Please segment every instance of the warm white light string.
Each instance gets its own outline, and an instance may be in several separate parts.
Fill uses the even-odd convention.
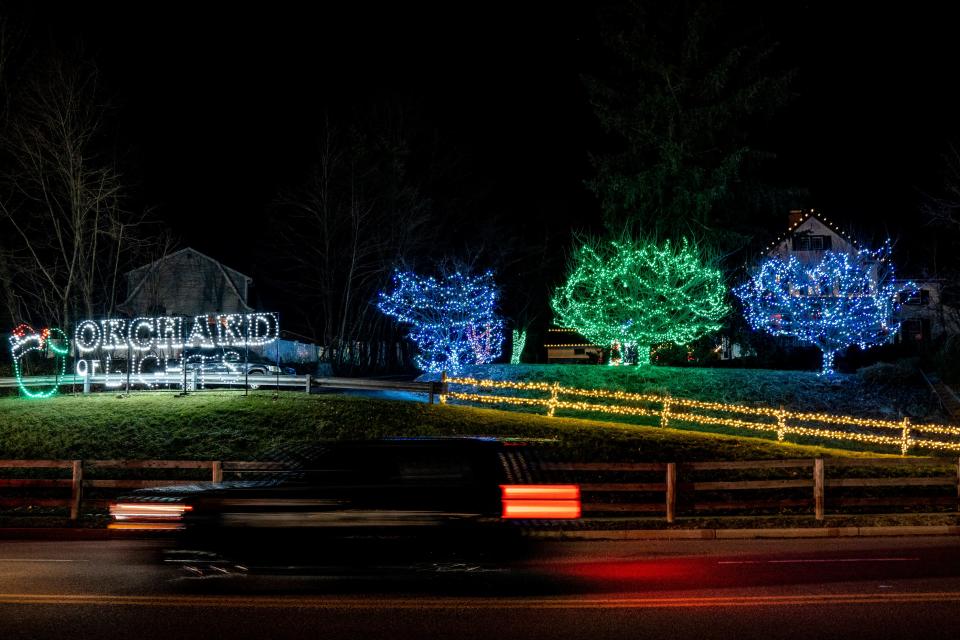
[[[775,431],[780,441],[787,434],[857,441],[872,444],[899,446],[904,455],[911,446],[946,451],[960,451],[960,442],[911,437],[914,431],[951,436],[960,436],[960,428],[942,424],[915,424],[906,419],[894,421],[822,413],[796,412],[764,407],[755,407],[679,398],[671,396],[596,389],[565,388],[551,382],[525,382],[490,380],[473,378],[451,378],[446,381],[451,385],[474,387],[483,390],[507,389],[545,392],[550,394],[550,398],[530,398],[452,391],[445,394],[450,398],[486,404],[504,404],[547,407],[549,417],[558,409],[635,416],[661,416],[663,425],[669,420],[758,431]],[[901,433],[900,437],[842,431],[786,423],[789,421],[802,424],[817,423],[897,430]],[[681,407],[770,418],[772,422],[752,422],[748,420],[674,411],[674,407]],[[660,404],[661,409],[615,404],[604,404],[560,399],[560,395],[637,403]]]

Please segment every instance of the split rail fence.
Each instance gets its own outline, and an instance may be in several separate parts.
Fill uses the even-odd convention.
[[[821,521],[828,509],[834,513],[848,512],[852,508],[899,507],[901,512],[932,508],[960,512],[960,458],[939,458],[827,458],[718,462],[644,463],[542,462],[538,467],[546,480],[579,483],[582,492],[584,516],[610,518],[664,517],[672,523],[679,514],[700,515],[705,512],[753,513],[772,509],[778,512],[811,513]],[[109,497],[89,495],[94,492],[116,494],[131,489],[224,481],[225,476],[252,475],[289,471],[282,463],[253,461],[119,460],[0,460],[0,506],[22,516],[25,508],[56,508],[69,512],[70,520],[78,521],[84,509],[103,509],[110,501]],[[190,474],[193,479],[144,479],[144,472]],[[22,470],[40,470],[45,477],[14,478],[9,476]],[[735,475],[759,475],[762,479],[735,479]],[[42,497],[22,494],[41,491]]]
[[[442,403],[448,398],[471,403],[512,406],[543,409],[550,418],[560,411],[574,412],[579,416],[593,414],[647,418],[662,427],[668,427],[676,423],[714,426],[774,434],[779,442],[789,434],[897,447],[905,456],[913,447],[944,452],[960,452],[960,427],[944,424],[913,423],[906,417],[896,421],[823,413],[789,411],[782,408],[757,407],[687,399],[665,395],[623,392],[610,390],[563,387],[559,383],[502,381],[470,378],[447,378],[442,380],[451,387],[439,398]],[[513,390],[524,395],[508,395]]]

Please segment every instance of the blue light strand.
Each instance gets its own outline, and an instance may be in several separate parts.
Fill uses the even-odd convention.
[[[469,275],[458,272],[438,278],[431,276],[421,276],[409,271],[396,271],[393,276],[391,292],[380,292],[378,306],[380,311],[401,323],[410,325],[409,337],[418,347],[421,353],[414,359],[419,369],[431,373],[448,372],[455,375],[466,365],[490,363],[501,356],[503,337],[503,321],[496,313],[499,291],[494,281],[493,273],[489,271],[479,275]]]
[[[899,300],[918,291],[913,282],[897,282],[891,258],[891,246],[889,240],[879,250],[862,249],[853,253],[826,251],[818,262],[805,264],[792,255],[786,262],[778,256],[765,260],[747,282],[733,289],[733,293],[744,303],[746,319],[754,330],[765,331],[775,336],[789,336],[819,348],[824,356],[821,374],[832,374],[835,353],[855,344],[863,349],[884,343],[900,329],[893,317],[900,308]]]

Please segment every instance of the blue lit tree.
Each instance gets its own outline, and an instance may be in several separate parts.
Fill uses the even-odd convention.
[[[490,271],[475,276],[458,272],[444,275],[439,278],[398,271],[394,273],[392,291],[380,293],[378,307],[383,313],[410,327],[409,336],[421,351],[416,359],[417,367],[432,374],[444,371],[457,374],[464,365],[490,363],[501,355],[503,322],[495,313],[499,292]]]
[[[818,347],[823,355],[822,374],[832,374],[835,353],[855,344],[863,348],[884,343],[897,332],[900,324],[893,319],[899,308],[899,298],[914,293],[917,287],[912,283],[896,281],[889,242],[877,251],[863,250],[853,253],[826,251],[818,262],[805,264],[792,255],[787,262],[778,257],[765,260],[747,282],[732,291],[744,304],[746,318],[754,329],[766,331],[776,336],[791,336],[802,342]]]

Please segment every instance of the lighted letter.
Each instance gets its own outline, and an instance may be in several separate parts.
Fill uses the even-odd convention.
[[[128,334],[128,342],[134,350],[143,351],[151,349],[156,344],[156,321],[151,318],[138,318],[130,323]]]
[[[204,315],[195,317],[189,336],[186,341],[185,346],[190,347],[196,346],[202,348],[211,348],[215,346],[210,333],[208,322],[208,316]]]
[[[86,320],[78,324],[75,334],[75,342],[79,353],[85,353],[97,349],[101,343],[101,333],[99,325],[94,321],[90,320]]]

